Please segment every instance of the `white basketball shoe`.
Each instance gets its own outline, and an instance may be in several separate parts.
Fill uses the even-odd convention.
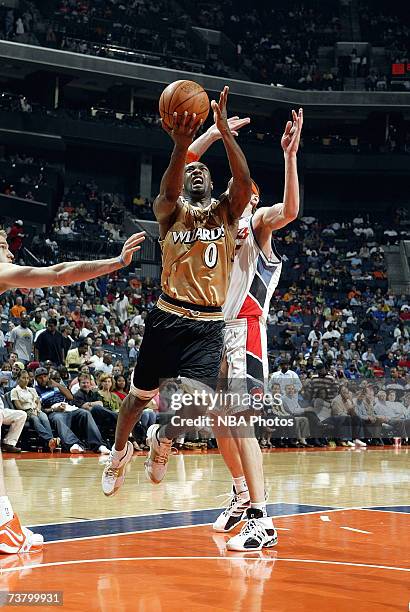
[[[250,508],[246,511],[246,516],[247,520],[239,533],[228,540],[227,545],[227,550],[240,552],[257,551],[263,548],[269,548],[275,546],[278,540],[277,533],[271,517],[264,517],[262,511],[258,509]]]
[[[115,495],[123,484],[125,480],[125,472],[127,464],[131,461],[134,451],[132,443],[128,440],[123,456],[119,459],[115,458],[112,449],[105,464],[102,476],[102,488],[104,495],[109,496]]]

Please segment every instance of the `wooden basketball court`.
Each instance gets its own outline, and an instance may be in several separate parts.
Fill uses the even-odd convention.
[[[166,482],[154,487],[145,480],[142,455],[135,455],[124,487],[116,497],[105,499],[100,490],[101,465],[97,456],[25,455],[18,459],[5,457],[4,466],[9,494],[23,522],[43,534],[47,543],[41,553],[0,558],[0,591],[62,591],[63,605],[40,606],[48,610],[123,612],[160,612],[171,609],[204,612],[214,610],[242,612],[278,611],[369,612],[408,611],[410,599],[410,501],[409,450],[388,448],[381,450],[330,449],[322,450],[275,450],[264,453],[265,474],[271,512],[278,530],[279,542],[275,548],[258,553],[232,553],[225,550],[226,535],[213,532],[211,524],[225,504],[230,485],[227,470],[217,452],[189,453],[172,456]]]

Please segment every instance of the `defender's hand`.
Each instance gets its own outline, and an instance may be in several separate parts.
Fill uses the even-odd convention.
[[[228,125],[233,135],[237,137],[241,128],[249,124],[251,120],[249,117],[244,118],[240,118],[237,116],[233,116],[235,117],[228,118]],[[214,123],[207,131],[208,135],[213,139],[217,140],[221,138],[221,134]]]
[[[145,237],[145,232],[139,232],[132,235],[124,244],[121,254],[120,259],[124,266],[127,266],[131,263],[133,255],[137,251],[142,247],[138,246],[144,241]]]
[[[281,145],[284,152],[285,156],[289,156],[296,155],[299,147],[300,139],[303,123],[303,110],[301,107],[298,114],[292,109],[292,114],[293,122],[289,121],[287,122],[284,133],[281,139]]]

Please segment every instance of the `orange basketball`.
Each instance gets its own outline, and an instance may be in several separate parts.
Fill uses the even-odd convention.
[[[159,110],[161,117],[168,127],[172,127],[173,121],[173,113],[177,112],[181,116],[186,110],[190,116],[195,112],[197,117],[205,121],[209,113],[210,105],[208,96],[202,86],[192,81],[186,80],[179,80],[168,85],[162,93],[159,102]]]

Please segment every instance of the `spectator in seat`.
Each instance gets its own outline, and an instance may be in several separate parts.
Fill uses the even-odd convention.
[[[287,413],[293,417],[296,425],[295,430],[296,430],[297,440],[291,442],[291,446],[301,446],[306,447],[311,445],[307,443],[306,438],[310,438],[309,422],[304,413],[304,409],[300,406],[296,386],[293,384],[287,384],[285,387],[285,393],[282,397],[282,404]]]
[[[18,357],[18,360],[24,364],[28,363],[31,359],[33,347],[33,334],[29,326],[29,318],[27,314],[23,313],[20,318],[20,324],[13,328],[10,333],[9,338],[9,343],[11,344],[13,351],[17,353]]]
[[[128,392],[127,383],[125,376],[121,374],[117,374],[114,378],[114,382],[113,393],[117,395],[121,401],[124,400]]]
[[[114,411],[104,403],[99,391],[91,388],[91,378],[90,374],[84,373],[79,376],[79,383],[80,387],[74,396],[74,402],[79,407],[90,411],[99,428],[103,431],[109,428],[115,428],[117,421],[117,410]],[[109,375],[101,375],[105,377]],[[120,405],[122,404],[118,399]]]
[[[408,417],[406,408],[404,404],[400,401],[398,401],[397,396],[396,390],[392,389],[388,389],[386,403],[390,410],[391,417],[395,420],[404,423],[404,430],[405,436],[403,437],[408,437],[410,434],[410,418]]]
[[[376,356],[375,356],[371,347],[368,347],[366,351],[362,354],[362,358],[363,362],[373,365],[377,363],[377,361]]]
[[[280,384],[283,393],[287,385],[293,384],[298,393],[302,388],[302,384],[297,373],[289,369],[289,360],[285,358],[282,358],[280,364],[280,369],[272,374],[271,380],[272,384],[276,383]]]
[[[96,374],[100,372],[102,373],[111,375],[112,374],[113,366],[113,359],[111,353],[107,352],[103,353],[103,357],[102,361],[97,362],[94,367],[94,370]]]
[[[11,399],[18,412],[24,412],[31,427],[36,431],[43,443],[44,449],[52,451],[59,445],[59,439],[54,437],[48,417],[41,409],[41,400],[34,388],[28,386],[30,381],[29,375],[27,371],[21,370],[18,376],[18,381],[16,386],[11,392]]]
[[[52,425],[57,431],[61,441],[62,448],[72,453],[81,453],[85,451],[84,443],[93,451],[103,454],[109,454],[109,450],[102,439],[101,434],[90,412],[69,403],[74,401],[70,391],[63,385],[51,379],[46,368],[39,367],[35,372],[36,390],[41,400],[42,410],[47,414]]]
[[[64,342],[62,334],[57,329],[57,320],[51,317],[48,321],[46,330],[39,334],[35,342],[35,357],[37,361],[44,362],[48,360],[59,366],[64,364]]]
[[[393,404],[391,399],[387,400],[388,395],[385,390],[380,390],[377,394],[377,396],[374,408],[376,416],[377,416],[382,424],[382,432],[383,438],[387,440],[394,436],[399,436],[402,438],[406,438],[406,434],[405,421],[396,418],[397,414],[396,407],[391,405]]]
[[[375,403],[375,389],[373,385],[364,382],[354,401],[355,406],[354,407],[355,414],[360,418],[364,429],[364,434],[368,442],[375,446],[383,445],[381,438],[381,429],[382,421],[376,414],[374,409]]]
[[[45,320],[43,317],[43,312],[41,307],[37,307],[34,312],[34,317],[30,323],[29,327],[30,327],[31,331],[35,334],[40,331],[45,329],[46,325],[45,324]]]
[[[5,391],[11,391],[17,384],[18,376],[20,372],[20,371],[24,369],[24,364],[18,361],[17,361],[12,364],[11,371],[11,375],[8,379],[8,381],[5,387]]]
[[[66,365],[69,372],[78,372],[82,365],[86,365],[88,361],[87,359],[88,351],[88,346],[86,341],[82,341],[77,348],[70,349],[67,354],[66,359]]]
[[[95,381],[94,376],[90,373],[90,369],[88,365],[83,365],[80,369],[79,375],[73,379],[69,385],[68,385],[72,394],[75,395],[80,388],[79,377],[83,374],[90,374],[90,390],[97,390],[98,387]]]
[[[119,412],[121,405],[121,401],[119,397],[113,392],[113,377],[109,374],[102,374],[98,381],[98,391],[104,407],[115,412]]]
[[[337,396],[332,400],[331,407],[332,412],[331,421],[335,426],[339,444],[343,446],[353,446],[352,437],[355,437],[355,443],[359,446],[367,446],[361,440],[364,436],[363,425],[360,418],[355,414],[353,397],[347,385],[342,385]]]
[[[13,318],[16,319],[20,319],[21,315],[24,313],[26,313],[26,309],[24,305],[23,306],[23,301],[21,297],[19,295],[17,298],[16,296],[16,301],[12,308],[10,309],[10,313]]]
[[[27,416],[25,412],[21,410],[16,410],[5,407],[3,400],[0,396],[0,425],[10,425],[9,430],[3,440],[2,438],[1,449],[3,452],[14,453],[21,453],[21,449],[16,446],[25,424]]]
[[[18,259],[19,252],[23,245],[23,240],[25,236],[23,229],[23,225],[24,225],[22,220],[15,221],[8,234],[7,238],[9,245],[10,250],[14,256],[15,259]]]

